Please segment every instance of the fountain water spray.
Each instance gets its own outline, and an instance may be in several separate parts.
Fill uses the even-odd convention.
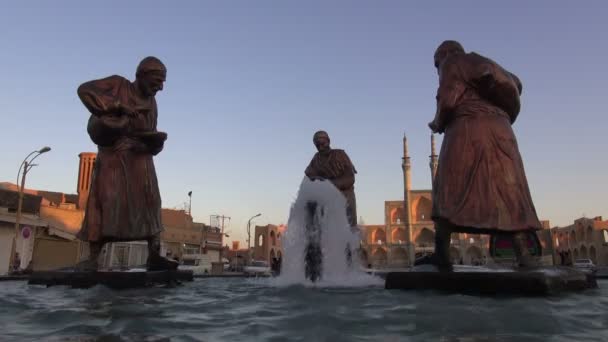
[[[346,199],[330,181],[310,181],[306,176],[302,182],[296,199],[291,208],[287,229],[282,238],[283,256],[281,275],[274,280],[278,284],[316,284],[322,286],[365,286],[381,284],[382,280],[364,273],[361,269],[357,250],[361,239],[358,229],[351,228],[346,213]],[[350,251],[351,258],[347,257]]]

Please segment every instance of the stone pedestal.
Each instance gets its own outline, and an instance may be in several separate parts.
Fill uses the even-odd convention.
[[[598,287],[594,273],[589,273],[566,267],[543,267],[526,270],[495,270],[484,268],[471,268],[454,272],[421,271],[401,272],[391,272],[386,275],[385,289],[420,290],[436,290],[444,292],[478,295],[511,295],[538,296],[553,295],[565,292],[581,291]]]
[[[187,271],[178,270],[174,271],[155,271],[147,272],[143,271],[131,272],[91,272],[69,271],[41,271],[32,273],[29,278],[28,284],[52,286],[57,285],[65,285],[74,288],[89,288],[98,285],[103,285],[115,289],[138,288],[159,285],[173,285],[178,284],[183,281],[193,281],[193,275],[192,271]]]

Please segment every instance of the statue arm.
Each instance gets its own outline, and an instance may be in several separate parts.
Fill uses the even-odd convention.
[[[159,134],[158,139],[146,140],[142,141],[145,143],[149,153],[155,156],[163,150],[166,137],[166,133],[163,138]],[[151,116],[152,121],[152,125],[150,131],[153,132],[158,133],[157,126],[157,119],[158,113],[156,101],[157,100],[153,99],[152,107],[147,115]]]
[[[161,152],[163,148],[164,147],[158,147],[151,149],[150,152],[153,156],[155,156]]]
[[[348,170],[348,169],[339,177],[335,178],[331,180],[334,185],[340,190],[345,190],[349,189],[353,187],[355,182],[355,177],[354,173],[352,169]]]
[[[356,171],[349,157],[344,151],[340,151],[338,156],[340,161],[340,164],[343,165],[343,171],[341,176],[332,179],[332,183],[340,190],[345,190],[349,189],[353,187],[355,182],[355,177]]]
[[[450,119],[450,114],[454,111],[466,89],[465,85],[461,79],[460,70],[456,60],[452,59],[449,59],[444,62],[440,69],[439,86],[436,97],[436,111],[434,119],[429,125],[433,132],[439,133],[443,133]]]
[[[164,146],[164,140],[163,140],[150,144],[145,145],[147,146],[149,153],[155,156],[161,152],[163,150]]]
[[[304,172],[306,176],[310,178],[314,177],[318,177],[319,175],[317,171],[313,166],[313,162],[315,157],[312,158],[314,159],[312,159],[307,167]]]
[[[125,79],[119,76],[114,75],[103,79],[89,81],[82,84],[78,87],[77,92],[78,96],[90,113],[96,116],[102,116],[108,114],[119,114],[121,108],[118,96],[118,90]]]

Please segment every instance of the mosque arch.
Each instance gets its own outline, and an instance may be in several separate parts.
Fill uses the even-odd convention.
[[[403,208],[399,207],[396,207],[391,209],[390,214],[390,220],[391,224],[400,224],[405,223],[405,214]]]
[[[407,237],[406,230],[402,228],[393,229],[393,230],[391,234],[391,240],[393,244],[405,244],[407,240]]]
[[[386,244],[386,233],[384,228],[378,228],[373,232],[372,237],[372,242],[375,244]]]
[[[590,224],[587,228],[586,233],[586,239],[587,243],[593,243],[594,234],[593,233],[594,231]]]
[[[373,252],[372,257],[372,264],[376,267],[383,267],[387,265],[388,260],[388,256],[387,251],[383,248],[378,248]]]
[[[419,247],[427,247],[434,246],[435,240],[435,234],[431,229],[424,227],[418,234],[415,240],[416,245]]]
[[[593,263],[597,265],[597,254],[596,250],[594,246],[591,246],[589,249],[589,259],[591,259]]]
[[[573,230],[572,230],[569,235],[570,243],[571,246],[575,246],[577,243],[577,239],[576,232]]]
[[[420,221],[431,220],[432,202],[428,198],[424,197],[420,197],[416,203],[415,210],[415,219],[416,221]]]
[[[586,246],[584,245],[583,245],[580,250],[580,258],[583,259],[588,259],[588,255]]]
[[[276,246],[276,235],[274,231],[271,231],[270,234],[271,245],[274,246]]]

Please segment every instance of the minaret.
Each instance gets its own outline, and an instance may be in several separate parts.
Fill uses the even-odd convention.
[[[435,137],[434,134],[431,134],[431,151],[429,167],[430,165],[432,184],[434,184],[434,182],[436,174],[438,162],[438,156],[436,153]]]
[[[404,173],[404,183],[405,189],[409,192],[410,189],[411,191],[411,169],[410,158],[408,153],[407,138],[404,133],[403,142],[403,151],[402,166]]]
[[[413,249],[413,243],[412,239],[410,198],[411,182],[411,169],[410,158],[408,153],[407,140],[406,136],[404,133],[403,142],[403,150],[402,165],[404,181],[404,206],[405,222],[404,222],[408,237],[409,255],[410,262],[411,262],[413,266],[414,257],[415,253]]]
[[[89,195],[93,171],[95,161],[96,157],[96,153],[88,152],[84,152],[79,154],[79,171],[77,187],[78,201],[78,208],[81,210],[85,210]]]

